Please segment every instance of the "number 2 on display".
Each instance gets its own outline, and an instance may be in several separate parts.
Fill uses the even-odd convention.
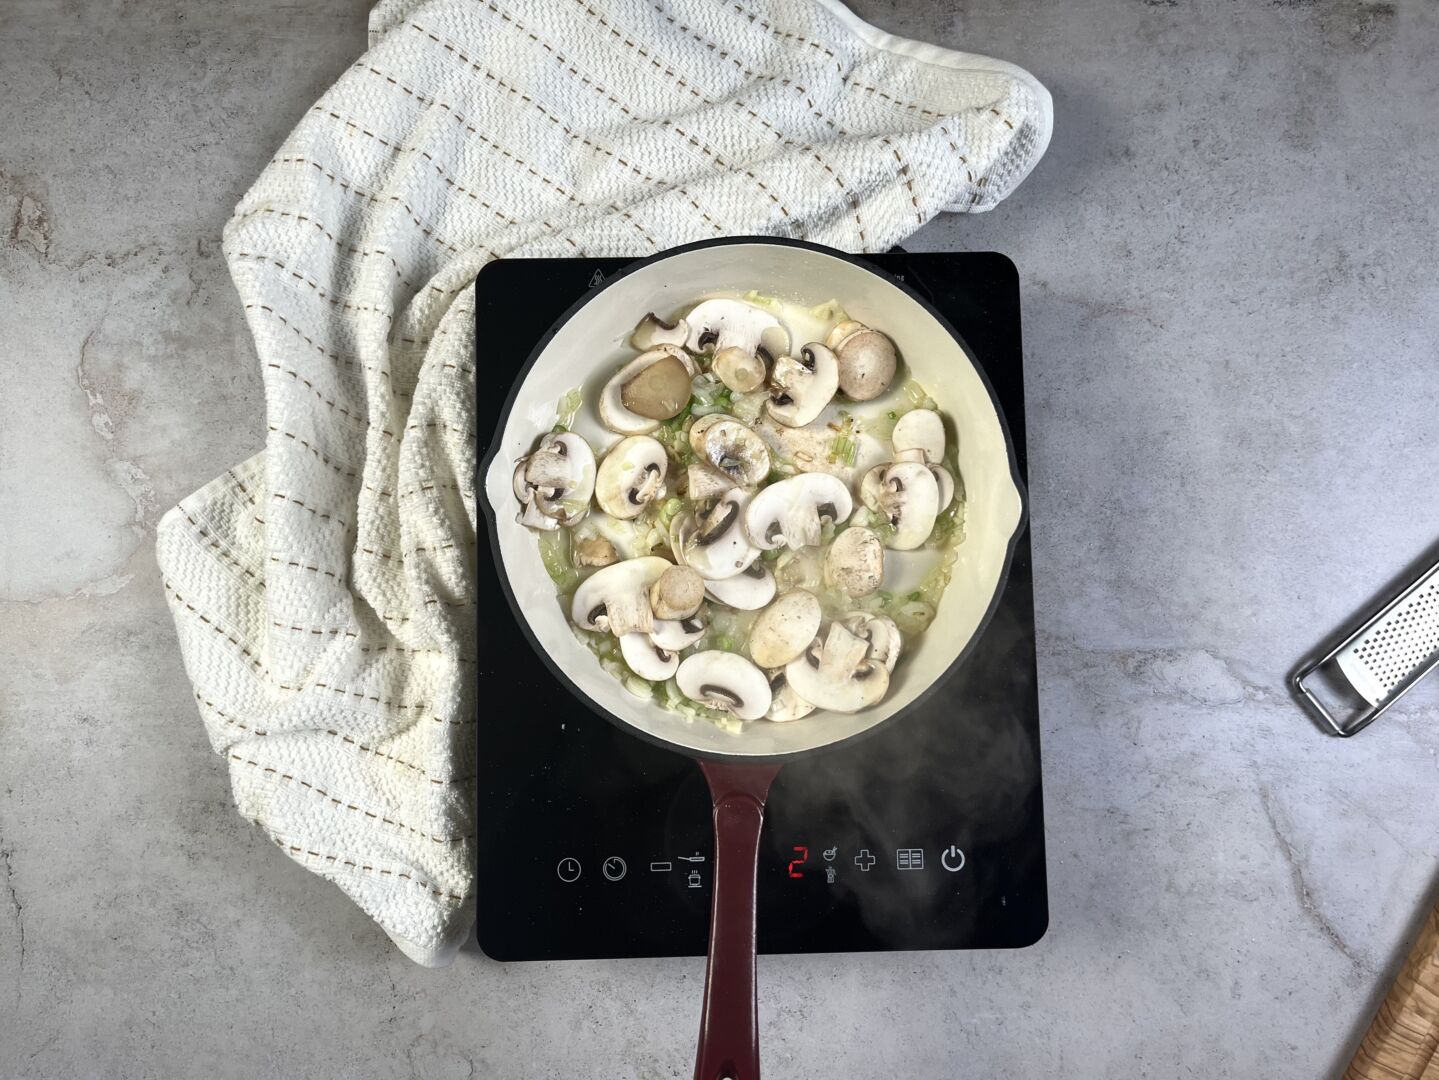
[[[788,868],[788,876],[795,879],[804,877],[803,867],[809,858],[809,850],[807,846],[794,845],[793,850],[797,857],[789,861]]]

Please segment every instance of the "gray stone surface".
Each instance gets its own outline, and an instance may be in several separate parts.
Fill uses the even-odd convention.
[[[1059,120],[1050,154],[1015,198],[988,217],[936,221],[911,246],[1006,250],[1022,268],[1025,296],[1052,918],[1048,938],[1027,952],[761,960],[765,1058],[772,1077],[1312,1077],[1337,1074],[1435,891],[1439,687],[1431,687],[1353,744],[1323,739],[1286,698],[1282,680],[1295,660],[1433,542],[1439,284],[1435,278],[1439,8],[1430,0],[1145,1],[864,3],[859,12],[892,31],[1019,60],[1053,88]],[[7,2],[0,11],[0,943],[0,1076],[687,1077],[703,966],[685,961],[498,966],[471,949],[440,973],[413,968],[338,891],[287,860],[231,811],[224,768],[208,749],[181,667],[152,559],[153,524],[166,506],[262,445],[262,396],[252,350],[217,248],[223,220],[294,120],[363,46],[364,2]]]

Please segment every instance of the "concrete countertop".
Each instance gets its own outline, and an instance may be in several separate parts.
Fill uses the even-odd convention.
[[[911,240],[913,249],[1001,249],[1023,274],[1052,926],[1027,952],[778,958],[760,961],[765,1060],[772,1077],[1318,1077],[1341,1069],[1433,897],[1439,827],[1439,686],[1427,687],[1353,743],[1323,738],[1283,690],[1291,665],[1437,539],[1431,504],[1439,462],[1439,280],[1435,277],[1439,7],[1430,1],[1292,0],[1247,4],[1184,0],[897,4],[864,0],[859,13],[893,32],[1017,60],[1053,89],[1058,123],[1050,153],[1013,199],[984,218],[942,217]],[[687,1077],[703,967],[699,960],[498,966],[471,948],[446,971],[418,970],[335,888],[286,859],[232,810],[224,767],[206,745],[152,559],[156,517],[185,494],[263,445],[261,377],[217,241],[230,210],[298,116],[363,48],[365,2],[80,4],[19,0],[0,19],[0,926],[0,1076]]]

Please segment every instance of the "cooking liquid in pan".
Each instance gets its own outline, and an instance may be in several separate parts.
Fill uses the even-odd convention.
[[[855,496],[852,522],[861,522],[868,512],[858,499],[859,481],[871,467],[893,460],[890,437],[897,419],[916,408],[944,411],[902,362],[889,388],[877,398],[859,403],[837,395],[812,423],[789,428],[765,416],[766,387],[747,394],[727,394],[724,407],[693,401],[696,416],[723,412],[742,420],[765,440],[777,469],[786,473],[825,472],[842,479]],[[946,417],[946,450],[941,463],[954,482],[954,501],[937,519],[930,541],[915,550],[885,549],[881,591],[858,601],[823,586],[822,563],[827,545],[775,551],[765,560],[777,579],[779,595],[796,588],[810,591],[820,599],[826,624],[861,609],[892,618],[900,629],[906,650],[924,633],[949,582],[949,567],[964,536],[964,484],[958,468],[954,424]],[[557,585],[557,600],[567,612],[579,582],[592,571],[576,568],[570,556],[574,541],[598,537],[609,540],[622,560],[653,554],[671,555],[664,538],[664,499],[658,499],[637,519],[620,521],[594,506],[577,526],[535,534],[546,565]],[[607,381],[639,352],[626,341],[598,360],[583,381],[555,405],[559,424],[585,439],[598,458],[623,437],[603,425],[596,404]],[[730,715],[698,707],[674,687],[643,680],[626,665],[614,635],[576,630],[600,664],[638,697],[649,697],[700,722],[711,722],[739,735],[744,725]],[[813,306],[756,292],[718,291],[692,297],[693,303],[715,298],[732,299],[764,309],[779,319],[790,332],[791,354],[808,342],[824,342],[835,324],[847,318],[841,297]],[[708,599],[703,607],[708,632],[684,653],[713,649],[744,654],[758,610],[739,610]],[[672,453],[666,483],[672,514],[679,471]],[[662,430],[653,435],[668,445],[684,441],[683,432]],[[670,321],[693,305],[656,314]]]

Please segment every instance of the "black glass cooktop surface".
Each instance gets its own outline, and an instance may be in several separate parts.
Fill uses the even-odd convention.
[[[1048,926],[1030,546],[1027,529],[1017,542],[1008,581],[989,627],[966,663],[916,709],[870,738],[785,763],[771,791],[759,854],[758,945],[762,953],[790,953],[1022,947],[1037,942]],[[488,956],[505,961],[700,955],[706,951],[713,865],[709,798],[696,762],[631,735],[590,711],[551,676],[517,627],[498,580],[486,530],[479,530],[478,942]],[[1009,260],[993,253],[888,254],[863,258],[902,280],[949,321],[981,363],[1003,407],[1023,475],[1026,463],[1018,278]],[[508,385],[556,319],[593,287],[632,262],[624,259],[515,259],[492,262],[477,276],[477,321],[485,330],[478,368],[491,386]],[[484,460],[505,394],[478,394],[479,460]]]

